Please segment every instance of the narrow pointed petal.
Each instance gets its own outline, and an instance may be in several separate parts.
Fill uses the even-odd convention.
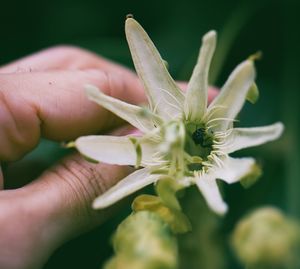
[[[132,18],[128,18],[126,21],[125,30],[127,39],[132,56],[135,67],[137,72],[145,87],[147,95],[151,108],[165,119],[170,119],[175,118],[182,114],[184,95],[170,75],[159,53],[149,37],[142,27]]]
[[[210,208],[216,213],[220,215],[224,215],[227,212],[228,208],[227,204],[223,201],[222,197],[217,184],[216,180],[213,175],[207,174],[203,174],[196,179],[196,183],[199,189],[207,203]]]
[[[281,135],[284,129],[284,127],[282,123],[279,122],[274,124],[267,126],[251,128],[234,128],[227,143],[222,147],[222,151],[229,154],[230,153],[246,148],[260,145],[265,143],[271,141],[278,139]]]
[[[197,63],[193,71],[193,73],[188,85],[187,90],[184,106],[185,113],[185,117],[191,121],[196,122],[201,120],[205,113],[207,108],[208,90],[208,76],[210,64],[215,50],[216,44],[216,31],[210,31],[204,36],[202,40],[202,44],[199,55]]]
[[[235,158],[227,157],[224,161],[223,159],[222,167],[217,167],[213,172],[214,177],[222,180],[229,184],[231,184],[237,182],[244,177],[251,173],[252,169],[253,168],[255,164],[255,160],[252,158]]]
[[[93,101],[115,114],[143,132],[151,131],[154,127],[154,124],[159,124],[163,121],[159,117],[141,107],[130,104],[117,99],[106,95],[100,91],[97,87],[90,85],[86,85],[85,87],[89,99]]]
[[[135,171],[131,174],[123,179],[110,189],[106,192],[94,200],[93,204],[93,208],[98,209],[105,208],[117,202],[123,198],[148,185],[155,182],[159,179],[160,175],[155,175],[151,174],[147,168],[146,168]]]
[[[238,181],[246,176],[251,173],[253,165],[255,164],[255,160],[252,158],[243,158],[237,159],[228,157],[222,161],[222,166],[215,166],[205,173],[199,175],[196,179],[196,183],[199,189],[203,195],[209,207],[216,213],[221,215],[225,214],[228,208],[227,205],[223,200],[221,195],[217,184],[216,179],[220,179],[224,181],[229,184],[234,183]]]
[[[253,61],[247,60],[237,66],[228,79],[222,88],[220,93],[213,101],[208,107],[207,116],[208,121],[212,119],[216,120],[211,124],[217,126],[212,128],[217,131],[223,131],[227,129],[235,118],[241,109],[244,103],[248,93],[249,89],[254,82],[255,76],[255,70]],[[219,121],[216,119],[220,119]]]
[[[101,162],[112,164],[123,165],[136,165],[138,156],[133,143],[129,140],[131,139],[127,136],[87,136],[78,138],[75,142],[75,145],[79,152],[83,155],[87,157],[96,161]],[[155,146],[150,142],[143,142],[141,145],[141,165],[145,165],[147,161],[152,160],[152,156],[154,153]]]

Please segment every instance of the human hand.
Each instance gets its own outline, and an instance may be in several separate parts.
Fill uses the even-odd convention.
[[[88,84],[96,85],[107,94],[130,103],[140,103],[144,101],[143,89],[135,74],[123,67],[106,60],[91,53],[74,47],[55,47],[25,58],[0,68],[0,161],[14,161],[19,159],[25,154],[29,152],[38,144],[40,137],[58,141],[72,140],[79,136],[112,130],[122,123],[115,116],[87,99],[82,86]],[[32,269],[41,267],[56,248],[69,239],[98,225],[111,213],[112,209],[99,211],[92,210],[91,205],[94,198],[106,190],[129,173],[132,168],[101,164],[93,164],[86,161],[76,153],[65,158],[55,166],[44,172],[39,178],[27,185],[17,189],[0,191],[0,268],[7,269],[28,268]],[[211,100],[217,91],[210,91]],[[3,187],[3,179],[0,175],[0,187]]]

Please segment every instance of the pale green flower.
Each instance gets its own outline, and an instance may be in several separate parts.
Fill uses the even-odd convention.
[[[149,104],[149,109],[129,104],[105,95],[94,86],[87,86],[86,90],[90,99],[124,119],[143,133],[142,137],[132,136],[92,136],[82,137],[76,140],[76,146],[83,155],[101,162],[122,165],[134,165],[143,167],[128,176],[94,201],[93,208],[104,208],[145,186],[165,178],[173,178],[181,188],[196,184],[212,210],[219,214],[224,214],[227,210],[227,206],[223,201],[216,180],[220,179],[228,183],[233,183],[250,174],[256,162],[253,158],[231,158],[228,154],[241,149],[262,144],[278,138],[283,130],[283,125],[279,123],[263,127],[249,128],[233,128],[233,121],[241,109],[252,85],[254,85],[255,73],[254,63],[251,59],[245,61],[236,67],[222,88],[220,93],[208,107],[208,76],[209,68],[216,44],[216,31],[211,31],[204,36],[198,60],[189,83],[186,93],[182,92],[170,75],[159,53],[143,28],[133,18],[127,18],[126,23],[126,35],[137,73],[144,85]]]

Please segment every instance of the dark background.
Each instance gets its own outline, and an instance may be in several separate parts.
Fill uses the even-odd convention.
[[[300,155],[299,151],[300,75],[299,69],[300,29],[300,1],[266,1],[239,1],[235,0],[219,1],[214,0],[172,1],[111,1],[81,0],[43,1],[39,0],[17,1],[1,1],[0,32],[0,65],[47,47],[62,44],[69,44],[83,47],[131,67],[132,64],[124,33],[124,21],[126,14],[132,13],[148,32],[164,58],[168,61],[171,73],[177,79],[188,80],[195,62],[202,35],[210,29],[216,29],[219,34],[219,41],[214,64],[215,68],[222,67],[222,72],[212,72],[212,79],[215,85],[220,86],[235,66],[251,54],[259,50],[263,51],[263,59],[257,62],[257,82],[261,96],[255,107],[247,103],[240,116],[241,125],[254,126],[269,124],[279,120],[284,122],[286,129],[284,136],[277,142],[254,149],[243,151],[240,155],[253,155],[261,161],[264,167],[264,176],[256,185],[248,190],[243,190],[238,184],[225,189],[225,195],[230,207],[230,212],[222,222],[222,230],[225,236],[230,233],[234,224],[241,215],[258,206],[269,204],[277,206],[293,217],[300,217]],[[70,242],[57,251],[49,261],[44,269],[61,268],[99,268],[101,264],[111,253],[109,239],[117,223],[126,215],[128,208],[97,229]],[[64,153],[55,143],[43,141],[38,149],[24,159],[19,165],[25,164],[29,173],[37,174]],[[239,268],[234,262],[229,268]],[[34,166],[34,171],[29,170]]]

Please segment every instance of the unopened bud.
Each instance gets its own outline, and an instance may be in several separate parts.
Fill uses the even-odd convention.
[[[297,268],[300,245],[300,228],[299,224],[283,215],[279,210],[271,207],[264,207],[266,208],[259,209],[247,216],[238,223],[234,231],[232,238],[232,243],[234,250],[240,261],[250,268]]]
[[[128,217],[119,225],[113,240],[114,249],[117,254],[106,264],[105,269],[138,269],[142,268],[149,269],[158,269],[162,268],[169,269],[173,269],[177,268],[177,241],[166,223],[155,213],[147,211],[142,211],[132,214]]]

